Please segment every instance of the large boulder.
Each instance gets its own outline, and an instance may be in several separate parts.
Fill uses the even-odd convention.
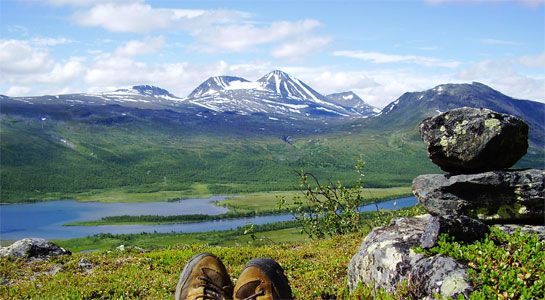
[[[420,133],[427,146],[428,154],[431,160],[443,170],[452,173],[475,173],[509,168],[513,165],[527,152],[528,144],[528,125],[521,120],[513,116],[499,113],[486,109],[479,109],[466,107],[451,110],[424,120],[420,125]]]
[[[429,174],[419,176],[413,180],[413,193],[422,205],[431,213],[435,215],[463,215],[487,221],[487,223],[511,223],[516,222],[528,224],[543,224],[544,218],[545,195],[544,191],[545,171],[536,169],[513,171],[495,171],[476,174],[456,175]]]
[[[349,289],[354,290],[360,282],[373,285],[378,288],[382,288],[392,294],[406,283],[410,290],[409,292],[414,298],[429,299],[438,294],[445,297],[455,297],[459,295],[468,296],[472,289],[466,274],[466,267],[452,258],[440,255],[428,256],[414,252],[412,248],[419,246],[422,235],[431,218],[431,214],[410,218],[401,218],[393,220],[389,226],[375,229],[365,238],[357,253],[353,257],[348,268]]]
[[[70,255],[71,252],[62,248],[57,245],[46,240],[41,238],[27,238],[20,240],[7,247],[0,247],[0,257],[17,257],[30,259],[37,258],[46,258],[54,256],[66,255]]]

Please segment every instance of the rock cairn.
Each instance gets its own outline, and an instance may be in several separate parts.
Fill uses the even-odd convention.
[[[449,174],[430,174],[418,176],[413,182],[413,192],[420,202],[432,215],[439,216],[469,217],[489,224],[502,223],[510,223],[544,225],[544,213],[545,197],[544,193],[545,171],[537,169],[517,170],[508,170],[526,153],[528,145],[528,126],[521,120],[513,116],[502,114],[486,109],[465,108],[452,110],[425,120],[420,125],[421,135],[427,146],[429,158]]]
[[[545,196],[544,191],[545,171],[536,169],[508,170],[526,153],[528,146],[528,127],[521,119],[486,109],[458,108],[422,121],[420,128],[421,136],[426,144],[430,159],[448,174],[430,174],[418,176],[413,182],[413,193],[429,214],[411,218],[400,218],[393,220],[390,225],[375,229],[367,236],[348,266],[349,287],[353,291],[361,281],[393,293],[405,284],[409,287],[410,297],[416,299],[434,299],[437,295],[456,298],[461,295],[468,298],[472,288],[467,276],[467,266],[443,255],[428,256],[414,252],[415,247],[429,248],[435,246],[440,234],[446,233],[460,241],[470,242],[483,238],[488,231],[488,225],[500,223],[500,228],[512,229],[518,225],[529,232],[543,232]]]

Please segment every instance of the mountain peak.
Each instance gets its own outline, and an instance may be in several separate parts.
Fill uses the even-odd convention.
[[[234,89],[237,87],[244,88],[244,86],[251,83],[251,82],[241,77],[231,76],[215,76],[209,78],[201,84],[194,90],[188,95],[188,98],[196,98],[205,96],[217,93],[220,91],[231,88]]]
[[[151,96],[162,96],[175,97],[175,96],[165,89],[156,86],[148,85],[136,85],[131,88],[139,93],[139,94]]]
[[[347,92],[342,92],[331,94],[326,96],[332,103],[346,107],[350,108],[354,112],[358,113],[365,116],[373,115],[381,111],[380,110],[368,104],[355,93],[352,91],[345,91]]]
[[[265,75],[258,80],[262,87],[278,94],[286,98],[302,100],[311,100],[317,102],[327,102],[327,100],[324,96],[320,94],[300,80],[280,70],[275,70]]]

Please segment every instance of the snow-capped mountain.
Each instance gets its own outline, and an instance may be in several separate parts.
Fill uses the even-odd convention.
[[[201,84],[186,97],[192,99],[196,98],[203,97],[225,90],[248,89],[259,89],[260,85],[254,82],[251,82],[245,79],[240,77],[230,76],[216,76],[210,78]]]
[[[337,93],[331,94],[326,96],[330,102],[340,105],[349,109],[350,110],[363,116],[372,116],[378,114],[381,110],[367,103],[362,99],[358,95],[351,91]]]
[[[298,99],[303,100],[312,100],[317,103],[329,105],[328,99],[320,94],[303,82],[296,78],[280,70],[275,70],[265,75],[257,81],[264,88],[270,91],[272,91],[284,98]]]
[[[183,99],[175,96],[166,90],[155,86],[147,85],[138,85],[127,89],[121,89],[110,91],[95,93],[82,93],[72,94],[50,95],[27,97],[8,97],[2,100],[17,101],[30,104],[56,104],[79,105],[103,105],[116,104],[124,106],[143,108],[161,108],[177,106]]]
[[[303,82],[282,71],[276,70],[267,74],[255,82],[252,82],[240,77],[224,76],[211,77],[196,88],[185,100],[190,103],[220,112],[229,111],[244,114],[261,113],[294,117],[301,116],[314,118],[326,116],[335,117],[344,117],[360,115],[344,107],[331,102],[327,98],[316,91]]]

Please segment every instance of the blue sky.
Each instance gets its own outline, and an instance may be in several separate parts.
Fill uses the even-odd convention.
[[[281,69],[303,80],[323,94],[353,90],[371,104],[381,107],[394,100],[404,92],[428,89],[442,83],[479,81],[514,97],[545,102],[545,0],[504,1],[484,0],[369,1],[213,1],[45,0],[1,0],[0,5],[1,32],[0,39],[0,93],[12,96],[104,91],[139,84],[153,84],[167,89],[179,96],[184,96],[208,77],[218,75],[233,75],[255,80],[271,70]]]

